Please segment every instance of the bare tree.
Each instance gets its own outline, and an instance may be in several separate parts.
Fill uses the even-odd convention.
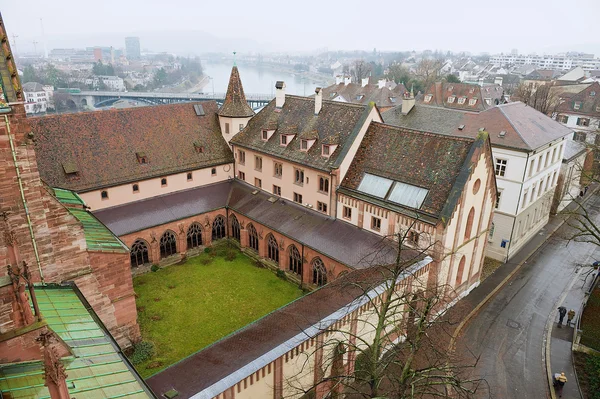
[[[371,65],[363,59],[357,59],[351,66],[351,71],[352,80],[356,83],[360,84],[362,79],[367,77],[371,71]]]
[[[553,86],[549,84],[544,84],[537,87],[521,83],[517,88],[514,95],[514,98],[519,100],[526,104],[547,115],[550,116],[555,112],[559,104],[559,96],[557,91],[553,90]]]
[[[339,286],[339,290],[359,292],[359,297],[367,300],[355,320],[355,327],[328,327],[321,332],[324,337],[311,353],[307,353],[303,369],[297,378],[291,378],[287,381],[296,396],[301,391],[307,399],[317,392],[328,397],[371,398],[473,397],[484,380],[469,377],[468,371],[477,365],[478,358],[472,357],[471,364],[451,358],[448,347],[455,322],[443,313],[455,294],[451,287],[435,282],[438,278],[419,273],[420,269],[415,266],[426,254],[439,252],[439,244],[431,242],[416,250],[405,246],[405,242],[416,243],[412,226],[392,237],[397,251],[395,262],[385,266],[374,266],[352,278],[352,274]],[[308,387],[298,383],[307,375],[316,375],[315,383]],[[320,363],[311,361],[311,357],[321,359]],[[417,242],[424,242],[429,239],[423,237]]]
[[[440,70],[443,65],[441,61],[436,59],[422,59],[417,65],[415,70],[415,74],[416,78],[422,81],[425,88],[429,88],[437,79],[439,75]]]

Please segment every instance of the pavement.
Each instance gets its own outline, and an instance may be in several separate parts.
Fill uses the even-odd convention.
[[[486,379],[485,387],[480,388],[477,397],[518,398],[539,398],[551,395],[550,377],[555,369],[564,371],[570,381],[565,386],[563,398],[580,398],[572,363],[570,348],[573,331],[572,327],[556,328],[555,310],[561,304],[578,312],[583,296],[580,265],[587,266],[600,257],[600,249],[591,244],[571,242],[567,247],[563,238],[570,228],[564,224],[564,216],[554,216],[539,234],[534,237],[516,254],[456,305],[450,312],[465,315],[455,331],[451,346],[457,353],[468,354],[478,360],[475,370],[475,376]],[[585,200],[589,201],[594,216],[600,216],[600,197],[595,195],[598,186],[590,188]]]

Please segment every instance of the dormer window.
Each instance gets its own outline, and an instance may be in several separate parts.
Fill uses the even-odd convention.
[[[449,96],[447,102],[450,103],[454,103],[456,97],[454,96]]]
[[[453,86],[448,86],[448,89],[446,90],[451,91],[453,90]]]
[[[280,145],[285,146],[287,146],[291,141],[294,137],[294,135],[290,134],[282,134],[280,137]]]
[[[431,94],[427,94],[426,96],[425,94],[424,101],[428,103],[432,100],[432,96]]]
[[[322,156],[328,157],[334,152],[337,147],[337,145],[323,145],[322,148]]]
[[[143,152],[138,152],[137,151],[136,156],[138,163],[142,164],[146,164],[148,161],[146,154]]]
[[[334,98],[335,97],[337,93],[336,92],[332,92],[330,95],[330,98]]]
[[[491,98],[485,98],[485,102],[487,105],[491,105]]]
[[[469,90],[469,93],[472,94],[474,93],[474,88],[471,87]]]
[[[288,141],[288,137],[286,135],[282,135],[281,138],[281,145],[286,146],[287,146]]]
[[[305,139],[301,140],[301,150],[303,151],[307,151],[308,149],[308,140],[303,140]]]
[[[365,96],[363,95],[357,95],[356,98],[356,100],[360,101]]]
[[[202,153],[204,152],[204,148],[200,143],[196,142],[194,142],[194,148],[197,153]]]
[[[575,102],[573,107],[575,111],[576,110],[579,110],[581,107],[581,102]]]
[[[596,91],[591,91],[589,95],[592,97],[594,97],[596,93],[594,92]]]
[[[464,104],[466,102],[466,98],[464,97],[460,97],[458,100],[458,104]]]
[[[396,103],[396,97],[389,97],[390,102],[392,103]]]
[[[474,106],[476,104],[477,100],[478,99],[473,98],[469,100],[469,104],[470,106]]]

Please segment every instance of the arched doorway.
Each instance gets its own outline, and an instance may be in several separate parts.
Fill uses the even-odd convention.
[[[255,228],[252,224],[248,224],[247,228],[248,232],[249,243],[249,247],[257,252],[258,252],[259,241],[258,234]]]
[[[215,240],[221,239],[225,237],[226,235],[226,226],[224,216],[218,215],[213,222],[212,227],[212,239]]]
[[[318,286],[322,286],[327,284],[327,271],[322,260],[319,258],[315,258],[312,263],[312,271],[313,275],[312,279],[312,283]]]
[[[172,255],[177,253],[177,242],[175,233],[171,230],[167,230],[160,238],[160,257],[161,259]]]
[[[235,215],[231,215],[231,227],[232,237],[239,242],[240,240],[241,235],[240,230],[241,230],[239,222]]]
[[[150,263],[148,244],[143,239],[138,239],[131,245],[130,256],[131,267],[138,267]]]
[[[187,234],[187,250],[191,249],[196,248],[202,245],[203,241],[202,240],[202,226],[198,223],[193,223],[189,228]]]
[[[271,234],[270,233],[267,239],[268,249],[267,254],[269,259],[277,263],[279,263],[279,247],[275,237]]]
[[[299,251],[296,247],[295,245],[291,245],[288,250],[289,254],[289,270],[293,273],[297,274],[301,276],[302,274],[302,259],[301,255]]]

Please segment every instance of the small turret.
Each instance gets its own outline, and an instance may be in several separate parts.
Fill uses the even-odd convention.
[[[218,113],[222,133],[226,141],[229,143],[230,139],[246,126],[249,120],[254,116],[254,112],[251,107],[247,103],[239,73],[237,66],[233,65],[227,91],[224,102]]]

